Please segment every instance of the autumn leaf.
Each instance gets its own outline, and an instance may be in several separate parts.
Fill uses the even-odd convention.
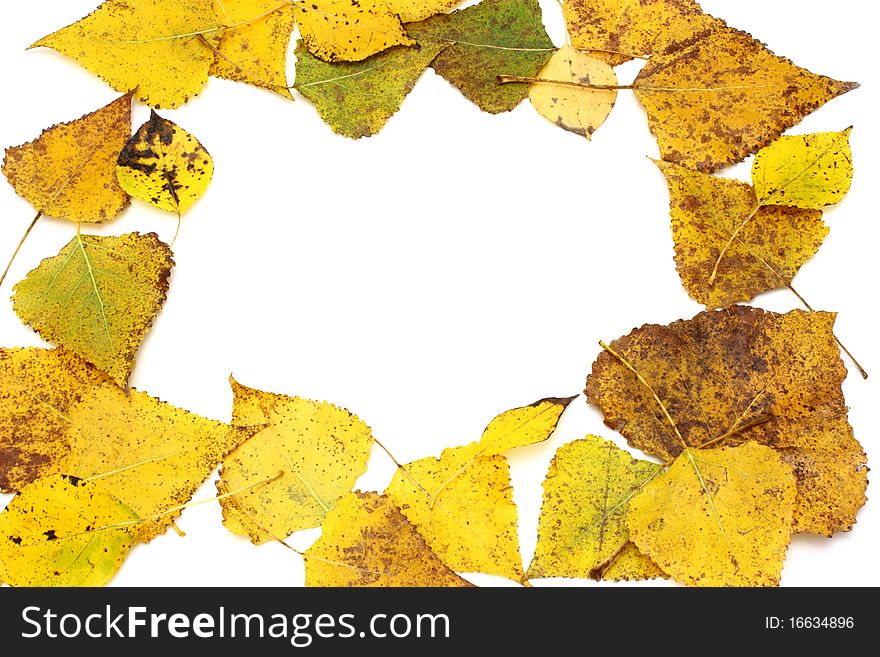
[[[753,299],[759,293],[789,285],[802,265],[817,252],[828,232],[820,211],[761,204],[752,186],[738,181],[714,176],[665,162],[657,162],[669,185],[671,222],[677,270],[688,293],[695,299],[711,309]]]
[[[71,122],[58,124],[47,129],[34,141],[18,146],[7,148],[2,170],[17,193],[27,199],[41,215],[87,223],[101,223],[115,218],[128,205],[128,196],[116,181],[115,168],[118,154],[131,134],[131,94],[126,94],[102,108]]]
[[[388,6],[393,13],[399,15],[401,20],[405,23],[409,22],[420,21],[435,15],[446,12],[462,4],[463,0],[387,0]]]
[[[436,57],[431,67],[486,112],[497,113],[511,110],[528,95],[528,86],[524,84],[498,84],[497,76],[504,74],[528,77],[535,76],[555,50],[543,26],[541,10],[536,0],[484,0],[477,5],[448,14],[437,15],[420,22],[406,24],[407,32],[423,45],[430,43],[452,44]]]
[[[284,475],[267,484],[222,500],[224,524],[233,533],[249,537],[255,544],[285,538],[297,530],[320,526],[339,498],[350,492],[358,476],[365,472],[373,439],[369,427],[348,411],[327,403],[265,392],[246,387],[230,378],[234,395],[233,425],[260,429],[253,437],[224,459],[217,490],[223,493],[240,488],[249,482],[264,479],[280,471]]]
[[[535,444],[549,439],[557,427],[563,413],[577,396],[562,398],[544,398],[529,405],[508,410],[496,416],[485,429],[480,440],[478,454],[482,456],[491,456],[501,454],[514,448]]]
[[[632,541],[677,581],[692,585],[713,586],[777,586],[790,539],[795,486],[791,468],[771,449],[749,441],[739,446],[705,450],[687,449],[678,456],[667,472],[648,483],[640,493],[630,501],[626,524]]]
[[[594,435],[564,445],[557,450],[543,485],[544,493],[538,529],[538,540],[532,562],[528,570],[528,578],[567,577],[615,580],[664,577],[662,571],[630,543],[624,520],[631,500],[662,471],[662,465],[635,459],[612,443]]]
[[[782,136],[758,153],[753,163],[752,176],[756,194],[761,205],[779,205],[803,208],[818,209],[837,203],[849,190],[853,174],[852,159],[849,138],[852,128],[839,132],[827,132],[793,136]]]
[[[121,186],[132,196],[159,208],[182,216],[206,190],[213,175],[213,159],[196,138],[172,122],[161,117],[153,111],[150,118],[129,140],[118,156],[116,173]]]
[[[735,445],[751,440],[777,450],[783,461],[793,467],[797,484],[793,530],[828,535],[850,529],[865,498],[867,468],[862,448],[853,436],[841,387],[846,374],[832,331],[835,316],[829,313],[794,311],[782,315],[737,305],[724,310],[699,313],[694,319],[677,321],[668,326],[646,325],[611,343],[610,350],[599,355],[585,386],[588,401],[602,411],[606,425],[621,432],[633,446],[669,462],[686,449],[724,444]]]
[[[311,55],[301,42],[297,45],[296,89],[312,102],[322,118],[337,133],[355,139],[376,134],[399,108],[423,72],[440,51],[445,48],[445,44],[429,44],[414,48],[394,47],[361,62],[345,62],[327,63]]]
[[[124,386],[133,367],[135,354],[165,299],[173,261],[170,249],[152,233],[105,237],[78,233],[58,255],[44,260],[14,287],[14,311],[45,339],[64,347],[101,369],[120,385]]]
[[[353,492],[343,497],[324,521],[321,537],[304,553],[307,586],[368,587],[436,587],[440,586],[467,587],[472,585],[460,577],[440,560],[413,526],[387,496],[374,493]]]
[[[397,471],[386,492],[445,564],[457,572],[482,572],[520,581],[524,579],[517,534],[517,510],[513,501],[507,459],[500,455],[477,458],[480,450],[477,442],[466,446],[445,449],[439,459],[430,457],[407,464]]]
[[[248,83],[274,91],[285,97],[293,99],[287,84],[287,51],[295,21],[294,4],[285,0],[214,0],[215,11],[227,29],[222,32],[210,70],[211,75],[236,81]]]
[[[634,92],[646,110],[651,131],[657,139],[662,159],[707,172],[741,160],[768,144],[806,115],[830,100],[857,87],[856,83],[840,82],[799,68],[789,60],[776,56],[748,34],[728,27],[721,21],[714,21],[711,25],[687,38],[670,44],[661,52],[655,53],[638,75],[633,85]]]
[[[415,41],[407,35],[399,19],[384,0],[310,0],[306,3],[294,3],[294,11],[303,41],[308,51],[323,61],[360,61],[396,45],[413,46]]]
[[[605,120],[613,108],[617,94],[616,89],[597,89],[592,87],[606,85],[617,86],[617,78],[612,68],[602,61],[587,56],[568,45],[553,54],[537,77],[543,81],[530,84],[529,95],[531,103],[542,116],[564,129],[589,139],[595,131]],[[567,86],[563,83],[588,86]],[[553,84],[557,80],[564,84]]]
[[[103,489],[124,501],[143,519],[136,534],[139,541],[146,542],[165,532],[181,511],[168,511],[187,503],[225,456],[255,433],[253,428],[230,426],[175,407],[142,392],[132,391],[127,394],[118,388],[105,386],[91,389],[67,411],[68,424],[64,434],[69,446],[66,458],[58,458],[54,470],[100,481]]]
[[[59,454],[66,455],[70,448],[66,435],[69,424],[68,415],[72,406],[93,388],[104,386],[115,387],[110,378],[75,355],[60,348],[50,350],[37,348],[17,349],[0,348],[0,490],[5,493],[21,490],[25,485],[51,472],[56,472]]]
[[[185,103],[202,89],[206,82],[222,28],[212,8],[212,0],[107,0],[88,16],[37,41],[31,47],[49,47],[71,58],[100,77],[119,92],[133,91],[137,99],[153,107],[176,107]]]
[[[0,513],[0,581],[15,586],[100,586],[106,583],[118,570],[135,540],[138,517],[132,510],[104,489],[100,482],[92,482],[65,475],[55,475],[27,485]]]
[[[617,65],[635,57],[652,55],[658,42],[664,40],[671,25],[676,24],[682,16],[702,16],[702,10],[694,0],[566,0],[562,5],[572,46],[583,51],[592,51],[591,55],[613,65]]]

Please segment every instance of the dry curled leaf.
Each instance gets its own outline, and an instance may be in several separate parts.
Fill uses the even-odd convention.
[[[103,585],[115,574],[135,541],[138,517],[130,508],[103,488],[100,482],[92,482],[65,475],[55,475],[27,485],[0,513],[0,581],[14,586],[60,586],[75,587]]]
[[[662,471],[660,464],[635,459],[612,443],[593,435],[562,445],[556,452],[543,485],[544,493],[538,529],[538,539],[534,556],[528,570],[528,578],[562,577],[616,580],[646,579],[664,576],[661,570],[630,543],[624,520],[631,500]]]
[[[134,364],[135,353],[165,300],[173,261],[170,249],[153,234],[131,234],[109,237],[77,234],[58,255],[44,260],[14,287],[14,310],[24,322],[31,325],[45,340],[53,342],[79,355],[105,372],[121,386],[125,386]]]
[[[432,67],[485,112],[498,113],[511,110],[528,95],[528,84],[499,84],[497,77],[505,74],[528,77],[536,75],[555,50],[543,26],[541,10],[536,0],[484,0],[477,5],[448,14],[437,15],[420,22],[407,24],[406,29],[420,44],[437,43],[450,45],[432,62]]]
[[[565,46],[554,54],[537,76],[543,80],[585,85],[580,87],[550,82],[531,83],[528,95],[532,104],[542,116],[564,129],[589,139],[611,112],[615,104],[617,93],[616,89],[596,89],[589,86],[617,86],[617,78],[612,68],[598,59],[592,58],[569,46]]]
[[[777,586],[790,539],[795,487],[791,469],[775,450],[750,442],[738,446],[703,450],[685,449],[667,471],[648,483],[630,502],[626,517],[626,524],[632,542],[676,580],[691,585],[714,586]]]
[[[787,286],[803,264],[817,252],[828,232],[820,211],[771,205],[762,207],[751,185],[734,180],[717,177],[665,162],[656,162],[667,179],[670,196],[670,212],[677,270],[688,293],[695,299],[710,308],[722,307],[750,300],[762,292]]]
[[[415,42],[405,31],[398,16],[393,13],[385,0],[309,0],[308,2],[293,4],[302,39],[309,52],[325,61],[360,61],[396,45],[413,46]]]
[[[129,137],[131,129],[131,94],[126,94],[104,107],[71,122],[58,124],[47,129],[34,141],[18,146],[7,148],[2,170],[17,193],[25,198],[43,215],[85,223],[101,223],[115,218],[128,204],[128,196],[118,183],[115,176],[116,158]]]
[[[118,157],[116,173],[120,183],[127,193],[158,208],[181,215],[205,193],[213,175],[213,160],[208,152],[195,137],[172,122],[161,117],[153,111],[150,118],[127,142]]]
[[[287,98],[292,98],[287,81],[287,52],[295,22],[294,5],[286,0],[214,0],[215,12],[227,28],[222,32],[210,70],[211,75],[236,81],[248,83],[274,91]]]
[[[460,577],[440,560],[413,526],[387,496],[374,493],[353,492],[342,498],[325,520],[321,536],[304,554],[306,586],[393,587],[467,587],[472,585]]]
[[[707,172],[740,161],[768,144],[815,109],[832,99],[857,87],[855,83],[837,81],[802,69],[787,59],[775,55],[748,34],[728,27],[722,21],[714,21],[711,25],[667,46],[663,51],[654,54],[636,78],[632,88],[647,112],[650,129],[657,139],[662,159]]]
[[[222,26],[213,10],[211,0],[107,0],[90,15],[37,41],[31,47],[49,47],[71,58],[103,79],[119,92],[132,91],[137,99],[151,106],[173,108],[183,104],[200,91],[207,81]]]
[[[253,437],[224,459],[217,488],[221,494],[242,488],[250,482],[267,479],[279,472],[284,474],[267,484],[221,500],[224,525],[234,533],[249,537],[255,544],[285,538],[297,530],[320,526],[339,498],[350,492],[357,477],[365,471],[373,440],[369,427],[353,414],[332,404],[266,392],[246,387],[230,379],[234,395],[233,425],[258,429]]]
[[[421,75],[438,53],[445,48],[445,44],[427,44],[416,48],[394,47],[361,62],[345,62],[327,63],[311,55],[301,42],[297,45],[296,90],[312,102],[322,119],[337,133],[355,139],[376,134],[399,108]]]
[[[846,374],[832,331],[835,316],[831,313],[794,311],[782,315],[735,305],[725,310],[704,312],[689,320],[676,321],[668,326],[646,325],[611,343],[610,348],[628,361],[644,382],[608,351],[600,354],[586,383],[587,399],[602,411],[606,425],[621,432],[633,446],[668,461],[677,457],[685,449],[718,444],[735,445],[749,439],[778,451],[783,461],[793,467],[797,483],[794,530],[828,535],[851,528],[860,507],[864,504],[867,481],[866,457],[849,424],[841,386]]]

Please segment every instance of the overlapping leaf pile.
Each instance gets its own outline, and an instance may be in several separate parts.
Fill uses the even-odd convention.
[[[848,422],[841,386],[846,375],[830,313],[796,310],[781,315],[735,304],[786,286],[827,235],[821,209],[844,198],[852,176],[849,131],[780,137],[781,133],[825,102],[856,87],[805,71],[686,0],[573,0],[564,4],[571,45],[553,47],[535,0],[491,0],[451,13],[456,0],[107,0],[93,14],[36,42],[72,57],[125,95],[90,115],[51,127],[33,142],[7,149],[2,172],[38,212],[29,229],[44,215],[77,224],[71,242],[14,286],[13,311],[56,348],[0,349],[0,490],[17,494],[0,515],[0,582],[15,585],[102,585],[112,577],[132,547],[166,532],[216,466],[224,526],[256,544],[282,541],[298,530],[322,527],[321,537],[302,554],[310,586],[470,586],[461,573],[488,573],[526,584],[533,578],[566,577],[616,580],[667,577],[692,585],[776,585],[792,533],[833,534],[851,529],[866,498],[867,459]],[[475,442],[403,465],[394,458],[359,417],[333,404],[257,390],[231,380],[234,398],[230,424],[196,416],[128,386],[137,350],[168,295],[172,250],[153,233],[104,237],[80,233],[81,224],[110,222],[136,197],[180,218],[207,190],[215,165],[196,137],[155,113],[132,135],[132,99],[154,107],[178,107],[200,91],[211,75],[254,84],[293,99],[292,89],[311,101],[332,130],[353,138],[378,133],[428,66],[486,112],[508,112],[528,96],[538,112],[565,130],[590,138],[612,110],[618,91],[633,91],[645,109],[669,187],[676,264],[687,292],[709,309],[689,320],[641,327],[603,347],[586,382],[586,399],[603,413],[606,424],[657,461],[638,460],[602,437],[588,436],[560,447],[546,476],[536,552],[524,568],[506,452],[550,439],[573,397],[549,398],[499,414]],[[353,491],[376,446],[394,460],[397,472],[383,493]],[[751,185],[711,175],[715,170],[755,154]],[[619,84],[613,67],[634,57],[648,60],[632,84]],[[295,28],[299,34],[295,84],[288,85],[286,56]]]

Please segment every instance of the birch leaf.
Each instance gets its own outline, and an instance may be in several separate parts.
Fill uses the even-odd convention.
[[[125,386],[134,364],[135,353],[165,300],[170,272],[173,264],[171,250],[153,234],[131,234],[109,237],[77,234],[57,256],[46,259],[15,286],[13,301],[15,312],[45,339],[64,347],[101,369],[120,385]]]
[[[321,536],[304,554],[307,586],[364,587],[467,587],[472,585],[457,575],[440,560],[413,526],[387,496],[374,493],[353,492],[342,498],[325,520]]]
[[[129,137],[131,129],[131,94],[126,94],[102,108],[71,122],[58,124],[47,129],[36,140],[20,146],[7,148],[2,170],[17,193],[25,198],[43,215],[85,223],[101,223],[115,218],[128,204],[128,196],[118,183],[115,174],[116,158]]]
[[[174,108],[183,104],[200,92],[206,83],[222,27],[213,10],[211,0],[107,0],[90,15],[37,41],[31,47],[49,47],[71,58],[103,79],[119,92],[133,91],[136,98],[149,106]]]

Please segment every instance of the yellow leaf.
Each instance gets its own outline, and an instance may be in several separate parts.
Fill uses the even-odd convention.
[[[387,0],[387,4],[391,12],[400,16],[400,20],[405,23],[423,20],[440,13],[446,12],[462,4],[463,0]]]
[[[758,198],[762,205],[778,205],[817,209],[837,203],[849,190],[853,174],[852,157],[849,142],[852,127],[840,132],[828,132],[794,136],[782,136],[757,154],[753,163],[752,176]]]
[[[68,457],[56,465],[56,470],[84,478],[99,479],[103,489],[124,501],[142,518],[151,518],[140,525],[137,532],[138,541],[146,542],[165,532],[180,512],[166,513],[169,509],[187,503],[224,457],[255,432],[249,428],[234,428],[175,407],[142,392],[132,391],[127,394],[118,388],[100,387],[87,392],[68,412],[69,423],[64,435],[70,446]]]
[[[108,105],[77,120],[52,126],[43,132],[39,138],[24,145],[7,148],[2,170],[17,193],[25,198],[41,213],[47,216],[87,223],[101,223],[115,218],[128,204],[128,196],[117,182],[115,172],[117,155],[129,138],[131,129],[131,94],[126,94]]]
[[[724,310],[700,313],[692,319],[674,322],[668,326],[646,325],[611,343],[609,348],[629,363],[641,379],[609,351],[600,354],[587,381],[586,398],[602,411],[606,425],[621,432],[632,445],[666,461],[677,457],[684,449],[719,444],[736,444],[750,440],[778,450],[783,461],[793,466],[798,487],[794,519],[794,530],[828,535],[851,528],[858,510],[864,503],[867,480],[866,457],[847,420],[847,408],[841,388],[846,372],[832,332],[835,317],[832,313],[795,311],[779,314],[734,305]]]
[[[430,548],[422,537],[387,496],[374,493],[353,492],[342,498],[325,520],[321,536],[304,554],[307,586],[366,587],[435,587],[439,586],[466,587],[472,585],[457,575],[444,564]]]
[[[37,41],[31,47],[49,47],[71,58],[103,79],[119,92],[133,91],[137,98],[149,106],[174,108],[186,102],[200,91],[207,81],[214,55],[210,46],[216,47],[222,27],[213,11],[211,0],[107,0],[90,15]]]
[[[287,51],[295,21],[293,4],[285,0],[214,0],[215,9],[224,24],[232,28],[222,32],[210,73],[218,77],[248,83],[274,91],[288,98],[292,98],[287,82]]]
[[[636,460],[610,442],[593,435],[561,446],[555,455],[543,485],[544,492],[535,553],[528,571],[528,578],[561,577],[604,579],[644,579],[664,576],[655,564],[631,546],[624,520],[630,501],[661,472],[662,466],[646,461]]]
[[[152,112],[151,117],[130,139],[118,157],[116,174],[122,187],[132,196],[161,209],[181,215],[205,192],[212,178],[214,165],[211,156],[196,138],[172,122],[165,119]]]
[[[294,5],[294,10],[304,44],[313,55],[325,61],[359,61],[395,45],[411,46],[416,43],[405,32],[399,18],[391,10],[384,0],[362,0],[355,2],[348,0],[309,0],[309,2]]]
[[[593,133],[605,120],[610,113],[616,101],[617,91],[613,89],[595,89],[542,82],[530,84],[529,96],[531,103],[540,114],[560,127],[589,139]],[[602,61],[588,56],[569,46],[565,46],[554,53],[537,77],[544,79],[584,85],[617,85],[617,78],[612,68]]]
[[[494,418],[484,431],[479,444],[479,455],[486,456],[501,454],[513,448],[530,445],[547,440],[556,429],[562,414],[576,397],[566,398],[547,398],[539,400],[530,405],[505,411]]]
[[[741,446],[704,450],[688,449],[678,456],[667,472],[646,485],[630,502],[626,520],[632,542],[676,580],[690,585],[713,586],[769,586],[778,584],[791,533],[792,514],[796,488],[791,470],[772,449],[748,441]]]
[[[144,235],[133,233],[108,237],[77,234],[58,255],[44,260],[15,286],[13,301],[15,312],[45,339],[72,351],[105,372],[121,386],[125,385],[134,364],[134,355],[165,299],[173,261],[170,249],[152,233]]]
[[[15,586],[100,586],[109,581],[121,565],[134,542],[137,529],[137,514],[105,490],[101,484],[63,475],[55,475],[34,482],[25,487],[0,514],[0,581]]]
[[[0,353],[0,491],[9,492],[16,491],[38,478],[57,471],[58,457],[65,458],[70,448],[65,433],[69,424],[68,411],[92,388],[102,386],[115,386],[107,376],[75,355],[60,348],[51,350],[35,348],[19,349],[1,348]]]
[[[683,16],[701,15],[702,11],[697,3],[692,0],[566,0],[562,5],[572,46],[585,51],[597,51],[590,54],[614,65],[622,63],[634,56],[648,56],[654,53],[657,42],[663,39],[670,26]]]
[[[261,429],[223,461],[218,489],[222,493],[242,488],[251,482],[268,478],[280,471],[283,475],[270,483],[221,500],[225,527],[234,533],[248,537],[257,544],[277,538],[282,539],[299,530],[320,526],[339,498],[350,492],[358,476],[365,471],[373,440],[369,427],[348,411],[327,403],[265,392],[243,386],[231,378],[234,395],[233,425]]]
[[[817,252],[828,232],[820,211],[776,206],[761,206],[752,187],[739,181],[721,178],[664,162],[656,162],[665,175],[669,186],[671,223],[675,249],[676,266],[686,289],[693,298],[710,308],[725,307],[733,303],[748,301],[761,292],[784,287],[791,282],[802,265]]]
[[[655,53],[636,78],[632,88],[647,112],[651,132],[656,136],[662,159],[707,172],[740,161],[772,141],[807,114],[832,99],[857,87],[855,83],[841,82],[800,69],[789,60],[776,56],[748,34],[728,27],[721,21],[714,21],[706,28],[669,45],[661,52]]]
[[[440,458],[426,458],[404,465],[405,473],[399,469],[385,492],[426,539],[428,544],[449,567],[458,572],[482,572],[521,581],[524,577],[519,550],[517,531],[517,510],[513,501],[508,464],[505,457],[499,455],[477,458],[481,448],[478,443],[444,450]]]

